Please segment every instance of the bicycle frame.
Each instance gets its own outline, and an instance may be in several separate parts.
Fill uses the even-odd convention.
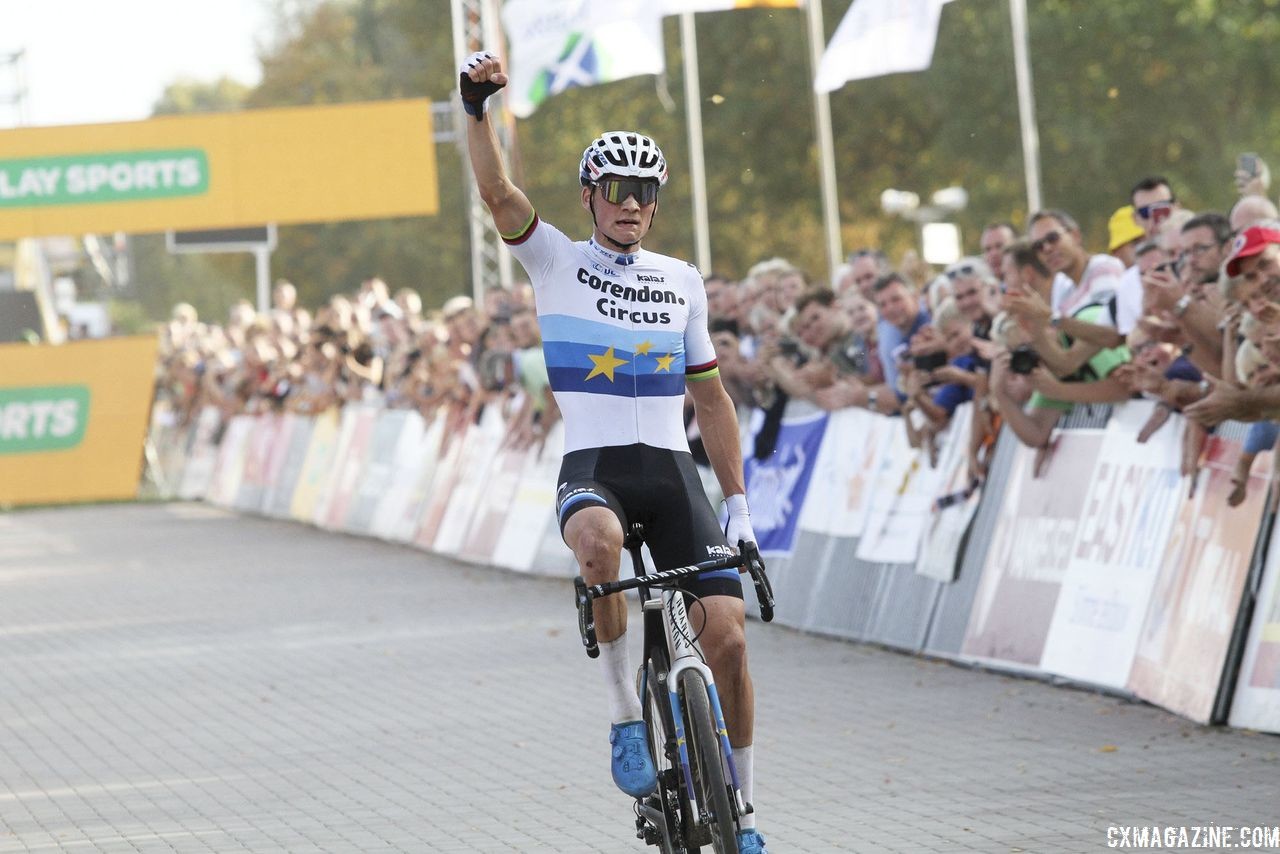
[[[681,773],[693,814],[688,818],[692,826],[706,826],[709,806],[701,802],[693,779],[679,686],[681,674],[690,669],[698,671],[705,682],[715,730],[728,771],[734,806],[739,817],[748,809],[741,792],[740,782],[714,677],[704,660],[691,627],[684,592],[675,584],[698,573],[721,569],[746,567],[754,582],[762,620],[772,621],[774,604],[771,587],[754,543],[739,543],[739,554],[671,570],[646,573],[642,557],[643,527],[635,523],[624,544],[632,558],[634,578],[588,586],[580,575],[575,580],[575,597],[579,615],[579,629],[588,656],[593,658],[599,655],[594,622],[593,599],[633,589],[639,590],[645,632],[644,645],[646,661],[655,645],[665,647],[670,667],[665,677],[672,727]],[[642,682],[640,696],[646,696],[646,688]],[[654,598],[651,587],[661,594]]]

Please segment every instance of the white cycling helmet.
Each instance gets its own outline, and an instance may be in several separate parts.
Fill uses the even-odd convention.
[[[660,187],[666,184],[668,176],[667,164],[661,150],[650,137],[631,131],[609,131],[602,134],[585,149],[580,166],[580,181],[583,187],[595,185],[604,175],[651,179],[656,179]]]

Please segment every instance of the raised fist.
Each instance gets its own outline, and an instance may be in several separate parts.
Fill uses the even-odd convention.
[[[507,84],[508,76],[503,72],[500,59],[487,51],[472,53],[464,60],[460,69],[460,89],[464,110],[475,117],[477,121],[483,121],[485,100]]]

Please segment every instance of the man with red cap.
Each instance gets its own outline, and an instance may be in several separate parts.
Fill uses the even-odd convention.
[[[1237,299],[1254,318],[1265,326],[1275,328],[1280,327],[1280,222],[1270,221],[1246,229],[1236,237],[1224,268],[1228,276],[1240,279],[1236,292]],[[1213,425],[1228,420],[1255,421],[1270,417],[1280,409],[1280,385],[1254,389],[1244,389],[1217,382],[1208,396],[1187,408],[1186,415],[1206,425]]]

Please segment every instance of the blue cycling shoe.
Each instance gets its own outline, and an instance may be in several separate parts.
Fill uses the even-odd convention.
[[[632,797],[641,798],[652,794],[657,788],[656,772],[649,748],[647,728],[643,720],[611,725],[610,740],[612,747],[611,771],[613,779],[621,790]]]
[[[738,832],[737,839],[739,854],[768,854],[764,839],[756,829],[746,829]]]

